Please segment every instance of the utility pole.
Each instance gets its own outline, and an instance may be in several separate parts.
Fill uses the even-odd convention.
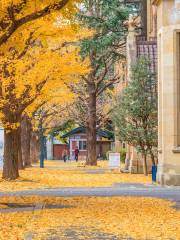
[[[44,158],[46,161],[47,157],[47,140],[46,136],[43,136],[44,140]]]

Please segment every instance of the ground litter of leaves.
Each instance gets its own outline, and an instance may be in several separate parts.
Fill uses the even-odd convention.
[[[9,203],[9,209],[12,210],[12,204],[15,203],[19,206],[24,204],[26,206],[33,206],[40,205],[41,209],[37,208],[30,211],[18,211],[2,213],[0,209],[0,240],[69,240],[78,240],[82,239],[99,240],[180,240],[180,211],[173,208],[174,203],[164,200],[152,198],[122,197],[75,197],[71,198],[53,197],[38,197],[34,196],[28,197],[12,197],[1,197],[0,204],[6,208]]]
[[[84,167],[83,163],[76,163],[72,162],[68,163],[64,163],[61,161],[46,161],[45,163],[46,169],[40,169],[37,163],[33,168],[27,168],[24,170],[20,171],[20,178],[15,181],[5,181],[0,178],[0,191],[14,191],[36,189],[52,188],[69,187],[106,187],[111,186],[115,183],[151,183],[151,176],[146,177],[142,174],[134,174],[120,173],[118,170],[114,171],[110,171],[107,165],[107,161],[103,161],[99,162],[97,167]]]

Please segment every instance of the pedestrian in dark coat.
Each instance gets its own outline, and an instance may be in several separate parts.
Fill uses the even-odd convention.
[[[75,153],[75,158],[76,162],[78,162],[79,152],[78,146],[77,148],[76,146]]]

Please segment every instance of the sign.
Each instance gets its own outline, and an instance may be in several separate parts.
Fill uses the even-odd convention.
[[[120,168],[120,153],[109,153],[109,167],[112,169]]]

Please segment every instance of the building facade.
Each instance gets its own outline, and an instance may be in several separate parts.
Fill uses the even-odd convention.
[[[86,160],[87,154],[87,140],[86,129],[83,127],[79,127],[75,129],[74,129],[68,133],[63,136],[63,138],[68,138],[69,140],[69,145],[70,159],[73,160],[75,159],[75,149],[78,148],[79,150],[79,158],[82,160]],[[114,137],[112,133],[106,130],[99,129],[98,131],[97,129],[97,141],[96,148],[97,158],[99,158],[103,159],[106,157],[106,153],[112,149],[114,141]]]
[[[124,61],[116,64],[116,72],[121,76],[121,80],[116,90],[117,94],[121,92],[124,87],[126,87],[131,80],[131,71],[133,64],[135,64],[138,58],[142,57],[146,57],[150,60],[151,64],[150,69],[153,75],[157,75],[157,30],[157,21],[156,6],[153,5],[151,0],[125,0],[125,4],[132,8],[132,13],[129,18],[129,20],[125,23],[128,29],[128,33],[126,43],[126,61]],[[129,172],[134,173],[143,173],[143,163],[142,156],[137,153],[136,149],[132,146],[126,144],[127,155],[126,158],[125,170],[129,170]],[[123,144],[116,141],[116,151],[123,147],[124,143]],[[148,161],[148,171],[151,172],[152,167],[151,158]]]
[[[161,184],[172,185],[180,185],[180,0],[154,0],[153,3],[157,10],[157,28],[158,50],[158,83],[159,105],[159,151],[158,176],[158,180]]]
[[[141,32],[137,34],[136,17],[133,24],[132,17],[129,20],[129,32],[127,40],[127,66],[126,81],[130,81],[130,68],[134,60],[140,56],[148,56],[151,60],[151,65],[152,72],[157,73],[158,85],[158,174],[158,182],[167,185],[180,185],[180,0],[140,0],[135,1],[127,0],[127,4],[136,4],[136,7],[139,7],[139,12],[138,14],[141,18],[141,22],[140,26]],[[136,161],[136,155],[134,150],[132,147],[128,147],[130,163],[130,167],[132,167]]]
[[[62,160],[63,158],[64,152],[66,151],[69,156],[69,148],[68,144],[65,144],[51,136],[48,136],[46,139],[47,156],[47,160]]]

